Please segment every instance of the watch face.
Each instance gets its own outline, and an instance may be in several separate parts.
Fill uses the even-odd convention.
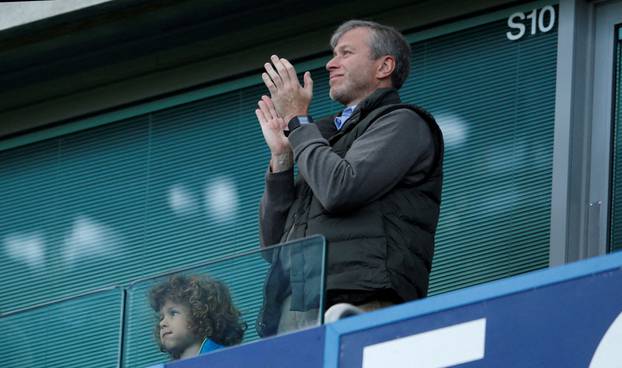
[[[308,116],[298,116],[297,118],[300,124],[309,124],[310,122],[310,120]]]

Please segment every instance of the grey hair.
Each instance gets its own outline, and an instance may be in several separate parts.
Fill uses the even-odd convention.
[[[356,28],[366,28],[370,30],[370,35],[369,46],[371,50],[371,56],[374,60],[386,55],[394,56],[396,62],[395,69],[391,76],[391,81],[394,88],[399,89],[403,84],[407,78],[410,72],[411,47],[402,34],[393,27],[382,25],[376,22],[359,20],[350,20],[339,26],[332,36],[330,42],[331,49],[335,48],[340,38],[347,32]]]

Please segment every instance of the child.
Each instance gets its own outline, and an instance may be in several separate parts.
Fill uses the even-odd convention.
[[[155,325],[154,332],[156,341],[161,351],[168,353],[172,359],[184,359],[219,349],[225,346],[239,344],[242,340],[246,325],[240,318],[240,313],[233,304],[228,288],[221,282],[210,278],[191,276],[174,275],[164,282],[152,288],[149,293],[150,304],[154,311],[159,314],[159,321]]]

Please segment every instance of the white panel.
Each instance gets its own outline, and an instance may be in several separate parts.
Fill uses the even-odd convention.
[[[447,367],[483,359],[485,352],[485,339],[486,319],[480,319],[463,323],[410,336],[369,346],[363,349],[363,368],[404,368],[408,367],[427,368],[434,368]]]
[[[622,366],[622,352],[620,348],[622,345],[622,312],[620,314],[609,328],[603,337],[596,350],[589,367],[592,368],[618,368]]]

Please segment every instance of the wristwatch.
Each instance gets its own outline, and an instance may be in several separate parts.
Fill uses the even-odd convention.
[[[299,116],[296,116],[291,119],[288,123],[288,131],[284,131],[285,135],[286,136],[287,136],[293,131],[299,127],[304,124],[308,124],[313,122],[311,116],[307,115],[303,115]]]

